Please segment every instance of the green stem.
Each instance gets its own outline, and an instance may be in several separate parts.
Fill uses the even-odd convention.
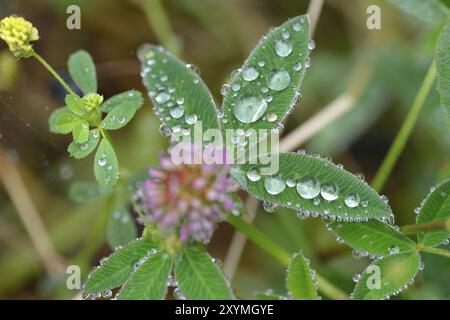
[[[436,73],[435,62],[433,61],[417,94],[408,114],[405,119],[395,139],[376,174],[372,182],[372,186],[376,191],[380,191],[383,187],[387,179],[392,171],[410,136],[417,119],[435,79]]]
[[[406,225],[401,227],[400,230],[403,234],[408,235],[413,235],[422,232],[436,231],[449,229],[448,228],[449,225],[450,227],[450,218],[447,219],[437,220],[425,223],[419,224]]]
[[[97,219],[86,240],[85,244],[83,248],[74,259],[77,265],[79,265],[82,269],[86,270],[91,263],[91,259],[99,249],[102,244],[103,243],[109,217],[113,210],[114,204],[116,199],[114,193],[108,197]]]
[[[33,52],[32,56],[38,61],[54,76],[56,80],[58,80],[60,84],[64,87],[69,94],[77,95],[75,93],[69,86],[59,75],[45,60],[45,59],[40,56],[37,52],[33,51]]]
[[[282,264],[284,265],[288,265],[291,258],[291,255],[269,238],[269,237],[252,225],[246,222],[240,217],[229,214],[227,220],[233,226],[255,244],[272,256]],[[338,300],[348,299],[348,296],[343,292],[330,283],[316,272],[316,277],[318,281],[318,290],[330,298]]]
[[[424,252],[433,254],[443,256],[449,258],[450,258],[450,251],[438,248],[436,248],[424,247],[419,250],[422,252]]]
[[[176,35],[173,31],[168,17],[160,0],[135,0],[136,3],[141,7],[144,12],[149,23],[159,42],[168,50],[177,56],[180,54],[181,48],[180,41]]]

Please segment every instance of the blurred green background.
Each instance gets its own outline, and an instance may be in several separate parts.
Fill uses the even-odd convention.
[[[50,0],[0,0],[0,18],[14,13],[27,17],[39,30],[41,38],[34,47],[61,74],[67,76],[66,62],[70,53],[82,48],[89,51],[96,61],[100,92],[106,97],[133,88],[145,92],[140,80],[136,49],[143,42],[160,43],[189,63],[195,64],[215,97],[220,103],[220,88],[232,70],[239,66],[260,38],[272,26],[279,25],[290,17],[306,13],[309,1],[301,0]],[[312,54],[312,65],[303,81],[302,100],[287,121],[285,133],[297,127],[344,92],[361,91],[351,110],[310,138],[304,146],[306,150],[329,156],[352,172],[360,172],[370,181],[392,142],[416,94],[432,58],[434,45],[441,26],[421,22],[403,13],[386,1],[370,1],[326,0],[315,33],[316,48]],[[76,181],[93,180],[92,159],[77,161],[69,158],[67,153],[68,137],[49,133],[47,120],[53,110],[63,105],[64,92],[41,66],[31,59],[16,61],[1,42],[0,49],[0,157],[7,157],[20,172],[27,194],[13,186],[0,185],[0,299],[57,299],[74,297],[77,292],[65,290],[66,272],[49,272],[36,252],[35,246],[24,228],[8,190],[16,192],[17,197],[30,196],[64,264],[81,264],[85,278],[90,268],[111,251],[107,244],[91,235],[101,216],[102,200],[79,205],[68,197],[69,186]],[[383,192],[389,197],[398,225],[413,223],[415,216],[413,211],[432,185],[450,176],[450,133],[436,91],[433,87],[411,138]],[[319,219],[298,220],[294,212],[280,210],[271,214],[260,209],[255,224],[291,253],[301,250],[312,260],[312,266],[345,291],[350,292],[353,286],[352,275],[361,272],[370,261],[366,258],[355,259],[348,247],[338,244]],[[159,121],[152,115],[150,103],[147,99],[145,105],[126,129],[114,134],[120,162],[128,168],[139,169],[158,164],[158,155],[168,141],[158,133]],[[239,298],[254,298],[256,292],[272,288],[276,293],[285,294],[284,268],[258,248],[248,243],[232,284]],[[398,297],[405,299],[450,299],[450,260],[424,254],[425,268],[419,275],[415,286]],[[208,249],[212,255],[223,261],[234,230],[224,222],[217,231]],[[382,30],[369,30],[366,26],[368,4],[377,4],[381,8]],[[68,30],[66,9],[71,3],[81,7],[81,30]]]

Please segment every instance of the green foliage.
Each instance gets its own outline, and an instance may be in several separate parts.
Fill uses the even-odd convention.
[[[125,245],[137,237],[137,230],[131,215],[127,208],[124,204],[119,204],[113,211],[109,218],[106,234],[106,239],[111,248],[114,248],[121,245]]]
[[[328,224],[328,227],[343,241],[352,248],[369,255],[378,256],[384,256],[395,253],[415,251],[415,244],[407,237],[391,226],[374,219],[364,222],[357,223],[353,222],[344,223],[342,222],[332,222]]]
[[[55,111],[50,118],[50,127],[53,132],[64,134],[67,134],[73,131],[75,127],[81,123],[81,119],[76,115],[70,112],[68,108],[62,108]]]
[[[81,159],[89,155],[97,146],[99,142],[100,138],[100,134],[98,129],[93,129],[89,131],[89,135],[87,141],[83,143],[77,143],[76,141],[72,141],[68,148],[69,155],[77,159]]]
[[[244,63],[241,69],[239,69],[230,76],[230,83],[223,102],[223,109],[224,115],[222,121],[224,129],[272,129],[277,128],[283,119],[293,107],[299,95],[300,85],[309,62],[309,50],[308,45],[314,46],[310,40],[309,21],[307,16],[300,16],[291,19],[271,31],[261,39],[259,43]]]
[[[303,154],[288,153],[280,154],[278,160],[279,168],[276,174],[267,176],[261,175],[257,181],[252,181],[252,173],[259,168],[255,165],[246,164],[234,169],[231,174],[240,185],[251,194],[262,200],[306,213],[340,217],[349,219],[390,217],[392,213],[388,204],[369,186],[359,178],[333,164],[329,160]],[[310,186],[311,179],[315,179],[312,187],[303,189],[301,197],[299,191],[305,184]],[[335,185],[332,199],[329,191],[328,188],[324,188],[325,185]],[[353,204],[349,202],[353,196]],[[334,200],[328,202],[325,198]],[[276,164],[275,154],[273,160]],[[289,183],[292,178],[292,184]]]
[[[139,59],[141,60],[143,81],[149,93],[149,95],[155,108],[155,113],[163,123],[161,130],[162,134],[169,135],[181,131],[186,131],[190,133],[193,129],[193,125],[198,121],[202,121],[202,129],[218,128],[217,115],[215,103],[208,89],[191,65],[187,65],[160,47],[149,45],[143,45],[138,52]]]
[[[397,295],[407,287],[414,279],[420,267],[420,254],[413,252],[407,253],[395,254],[375,260],[361,275],[356,285],[352,294],[352,299],[363,300],[376,300],[389,298],[393,295]]]
[[[132,103],[127,101],[124,101],[119,105],[112,109],[102,121],[102,127],[108,130],[116,130],[121,128],[125,126],[133,117],[135,115],[136,109]]]
[[[288,269],[286,281],[287,287],[289,291],[292,295],[294,299],[309,300],[314,300],[318,298],[317,291],[316,280],[314,276],[314,271],[310,269],[309,264],[309,260],[305,258],[301,252],[294,255],[291,260]]]
[[[80,50],[70,55],[68,62],[68,66],[69,72],[76,85],[79,87],[84,94],[93,93],[97,93],[97,82],[95,65],[92,58],[89,53],[83,50]]]
[[[194,300],[225,299],[233,299],[233,294],[229,286],[228,282],[224,277],[216,263],[214,263],[212,258],[202,248],[194,246],[186,246],[178,255],[175,261],[175,273],[179,288],[184,296],[188,299]]]
[[[69,191],[69,197],[73,200],[80,203],[84,203],[90,201],[99,197],[104,196],[110,194],[111,190],[101,187],[98,183],[94,182],[77,182],[72,184]]]
[[[49,122],[50,131],[54,133],[67,134],[72,132],[73,140],[68,149],[70,155],[77,159],[82,159],[94,151],[100,141],[100,135],[107,136],[106,130],[117,130],[128,124],[143,103],[141,92],[130,90],[114,96],[103,103],[103,96],[96,94],[97,84],[95,65],[90,55],[86,51],[80,50],[69,57],[68,65],[70,74],[74,81],[86,96],[80,97],[70,91],[65,98],[66,106],[55,110],[50,117]],[[102,186],[114,186],[117,181],[118,167],[117,158],[110,142],[99,143],[102,148],[101,155],[98,150],[94,167],[95,176]],[[97,163],[106,150],[105,156],[112,160],[107,167],[108,171]],[[102,112],[107,113],[106,117],[102,120]]]
[[[425,223],[445,219],[450,217],[450,180],[447,180],[432,188],[430,192],[423,201],[416,219],[416,223]],[[430,247],[438,246],[450,237],[450,232],[444,230],[432,231],[425,233],[418,233],[418,241],[420,245]]]
[[[72,131],[74,142],[78,144],[82,144],[87,142],[89,137],[89,124],[86,120],[81,120],[73,129],[73,133]]]
[[[450,123],[450,24],[447,24],[442,30],[437,41],[435,56],[436,56],[436,65],[437,79],[438,89],[441,99],[441,103],[448,117],[449,125]]]
[[[411,15],[424,22],[431,23],[437,23],[448,20],[450,19],[450,10],[442,3],[438,0],[389,0],[389,2],[393,4],[403,11]]]
[[[167,284],[172,268],[172,258],[162,250],[161,250],[139,262],[139,265],[136,270],[132,273],[119,292],[116,297],[120,300],[127,300],[164,299],[167,291]]]
[[[138,91],[134,90],[130,90],[116,95],[108,99],[101,105],[101,109],[103,112],[108,113],[125,102],[127,102],[133,106],[133,107],[136,111],[141,107],[143,103],[143,99],[142,94]]]
[[[149,251],[156,248],[153,242],[147,239],[143,240],[139,239],[132,242],[123,248],[114,253],[105,260],[101,260],[101,265],[93,272],[89,276],[84,286],[84,292],[88,294],[96,293],[100,293],[106,290],[116,288],[124,284],[132,272],[135,265],[141,258],[147,255]]]
[[[104,138],[101,141],[96,153],[94,163],[94,170],[95,176],[97,180],[102,187],[110,187],[115,185],[117,181],[118,177],[118,163],[116,155],[114,150],[112,146],[108,140]]]

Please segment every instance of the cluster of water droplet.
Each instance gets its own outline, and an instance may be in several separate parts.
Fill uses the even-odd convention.
[[[396,296],[407,290],[408,286],[412,286],[414,284],[416,275],[417,275],[417,271],[412,278],[408,281],[408,283],[402,286],[398,289],[391,293],[381,298],[381,300],[389,300],[391,297]],[[362,274],[354,274],[352,278],[355,283],[359,282],[362,278]],[[420,262],[419,260],[418,271],[422,271],[424,268],[424,264],[421,260]],[[387,281],[386,280],[383,284],[384,287],[387,287],[391,284]],[[353,292],[350,296],[351,299],[355,299],[354,294]],[[377,259],[378,261],[384,259],[384,255],[383,257],[378,257]],[[396,253],[391,253],[394,254]]]
[[[160,127],[161,135],[168,136],[175,133],[180,133],[183,135],[189,135],[191,132],[190,126],[195,124],[199,120],[200,120],[198,115],[193,113],[187,114],[185,106],[185,97],[176,94],[176,88],[170,85],[177,79],[169,79],[169,76],[161,70],[155,70],[154,65],[155,67],[156,61],[152,55],[150,59],[145,60],[145,66],[142,70],[141,74],[147,87],[149,90],[149,96],[155,104],[153,111],[163,123]],[[171,125],[172,120],[177,120],[178,120],[184,117],[185,126],[181,125],[179,121],[177,121],[177,124]],[[193,64],[186,64],[187,67],[197,73],[198,73],[198,69]],[[192,84],[198,84],[199,80],[195,77]],[[161,60],[163,64],[168,62],[165,58]],[[162,47],[160,50],[163,51]]]
[[[81,295],[82,299],[89,300],[94,300],[102,298],[105,299],[111,299],[114,293],[109,289],[102,292],[96,293],[88,293],[84,292],[84,287],[87,282],[92,276],[92,274],[109,261],[114,253],[124,249],[120,245],[116,247],[115,246],[114,251],[111,255],[101,258],[99,262],[99,266],[94,267],[89,273],[87,280],[83,286]],[[135,271],[151,257],[161,251],[155,248],[151,248],[147,253],[131,266],[133,269]],[[165,253],[163,257],[165,259],[169,257]],[[118,211],[112,214],[119,216]],[[138,238],[135,240],[140,240],[143,238]]]
[[[241,69],[234,70],[230,75],[231,85],[226,84],[222,86],[221,93],[225,96],[231,96],[235,98],[226,111],[231,112],[240,124],[246,124],[253,123],[259,120],[266,121],[272,123],[279,121],[284,114],[279,114],[270,111],[270,105],[276,95],[285,90],[291,86],[293,71],[298,72],[303,68],[301,62],[296,62],[291,66],[285,68],[271,69],[268,62],[255,59],[250,61]],[[291,25],[291,27],[281,29],[279,33],[273,33],[279,35],[279,39],[275,39],[272,50],[279,58],[284,59],[296,53],[291,38],[291,33],[304,32],[303,24],[307,21],[303,19]],[[296,91],[293,100],[289,109],[288,113],[292,111],[295,103],[301,93]],[[227,123],[231,120],[222,113],[219,117],[223,123]],[[312,39],[308,46],[309,50],[314,50],[315,44]],[[243,89],[251,85],[252,92],[245,94]],[[284,128],[278,124],[273,130],[278,132]],[[265,41],[268,37],[263,37],[261,45],[266,48]],[[304,67],[310,67],[309,57]],[[299,53],[299,60],[301,56],[304,53]],[[235,123],[236,119],[230,119]]]
[[[367,200],[362,200],[357,192],[350,192],[343,196],[340,193],[340,189],[338,185],[331,182],[321,183],[317,178],[310,176],[306,176],[299,179],[291,177],[285,179],[279,176],[268,176],[264,178],[264,189],[270,195],[277,195],[281,194],[288,188],[295,188],[299,196],[304,200],[310,200],[315,206],[319,206],[322,201],[329,202],[337,201],[339,198],[343,198],[343,205],[349,209],[360,207],[367,208],[369,204]],[[367,218],[349,217],[337,217],[331,214],[328,209],[323,209],[323,212],[305,210],[302,206],[300,202],[294,204],[288,200],[283,206],[298,210],[299,217],[316,217],[320,214],[332,220],[343,219],[342,221],[365,221]],[[263,178],[257,169],[251,169],[246,173],[247,179],[251,182],[257,182]],[[263,207],[269,212],[274,212],[280,204],[265,202]]]
[[[109,163],[108,163],[106,154],[102,154],[100,158],[97,161],[97,165],[102,168],[106,168],[107,170],[107,172],[111,172],[111,174],[113,174],[113,170],[114,168],[113,164]],[[107,185],[111,180],[111,175],[107,175],[106,177],[105,175],[105,181]]]

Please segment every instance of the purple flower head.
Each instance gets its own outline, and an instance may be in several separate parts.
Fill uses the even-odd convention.
[[[229,171],[229,166],[222,164],[174,164],[170,155],[163,153],[160,157],[160,168],[149,168],[149,179],[143,182],[139,195],[141,208],[151,222],[157,226],[161,235],[167,237],[175,234],[179,240],[185,243],[191,240],[205,243],[209,241],[218,222],[223,220],[226,212],[236,208],[232,198],[232,193],[235,189],[235,184],[228,175]],[[193,150],[192,146],[187,148]],[[224,156],[220,155],[224,160]]]

